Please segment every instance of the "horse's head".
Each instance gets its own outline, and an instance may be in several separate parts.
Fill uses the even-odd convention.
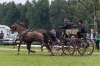
[[[12,32],[13,31],[16,31],[17,30],[17,26],[16,23],[13,23],[11,27]]]
[[[13,23],[11,27],[11,30],[14,31],[18,31],[19,29],[23,29],[23,28],[20,24],[14,23]]]

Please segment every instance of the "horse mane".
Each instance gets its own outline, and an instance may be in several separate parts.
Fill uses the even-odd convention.
[[[27,30],[28,29],[28,25],[24,22],[26,26]]]
[[[22,26],[22,24],[18,24],[21,26]]]
[[[28,27],[26,23],[22,20],[22,25],[21,23],[22,27],[26,27],[28,30]]]
[[[15,24],[20,25],[18,26],[22,27],[22,25],[18,23]]]

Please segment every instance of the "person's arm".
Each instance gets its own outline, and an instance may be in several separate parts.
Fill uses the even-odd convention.
[[[0,34],[0,36],[3,36],[3,34]]]
[[[67,24],[63,24],[65,25],[61,26],[62,29],[65,29],[67,26]]]
[[[100,34],[98,34],[98,40],[100,40]]]
[[[97,35],[95,37],[96,41],[99,40],[99,34],[95,34]]]

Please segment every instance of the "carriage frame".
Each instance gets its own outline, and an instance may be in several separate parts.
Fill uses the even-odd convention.
[[[82,37],[81,39],[77,38],[77,35],[78,29],[68,29],[64,30],[66,29],[61,29],[62,33],[62,36],[60,38],[56,38],[59,40],[57,42],[59,43],[52,43],[51,48],[55,56],[56,55],[64,55],[62,54],[69,55],[67,54],[72,55],[91,55],[93,53],[94,49],[94,42],[90,39],[86,37]],[[85,34],[86,33],[81,34],[84,36]],[[67,38],[66,36],[67,34]]]

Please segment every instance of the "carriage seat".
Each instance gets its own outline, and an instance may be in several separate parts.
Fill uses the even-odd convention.
[[[67,29],[66,32],[67,35],[74,34],[72,35],[76,35],[79,30],[77,29]]]

